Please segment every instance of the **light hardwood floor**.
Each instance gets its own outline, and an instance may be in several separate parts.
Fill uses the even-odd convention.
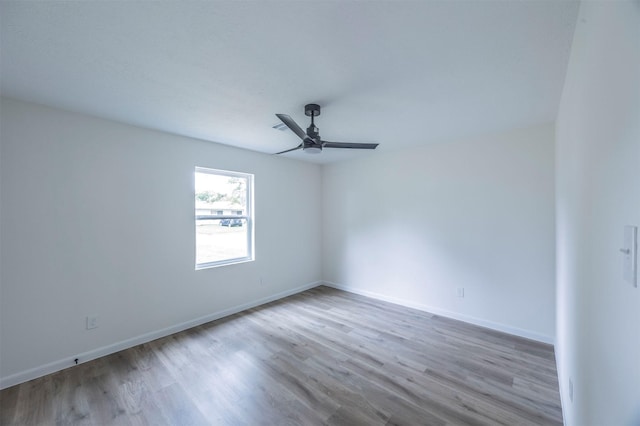
[[[103,425],[301,425],[330,424],[353,425],[393,425],[492,424],[521,425],[563,424],[553,350],[551,346],[395,305],[320,286],[309,291],[16,386],[0,391],[0,421],[2,425],[72,424]]]

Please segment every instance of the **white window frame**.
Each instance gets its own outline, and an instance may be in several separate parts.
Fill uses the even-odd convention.
[[[206,173],[220,176],[235,177],[245,179],[247,183],[246,188],[247,193],[246,202],[246,211],[244,215],[198,215],[194,214],[194,252],[195,269],[200,270],[227,265],[255,261],[254,238],[254,175],[248,173],[216,169],[204,167],[196,166],[194,174],[194,185],[195,183],[195,173]],[[224,219],[245,219],[247,232],[247,256],[227,259],[211,262],[197,263],[197,248],[195,241],[197,229],[196,228],[198,220],[221,220]],[[195,214],[195,185],[194,187],[194,212]]]

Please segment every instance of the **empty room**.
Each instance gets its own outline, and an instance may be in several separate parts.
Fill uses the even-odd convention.
[[[640,426],[640,294],[637,257],[640,215],[640,1],[483,1],[0,1],[0,425],[517,425]]]

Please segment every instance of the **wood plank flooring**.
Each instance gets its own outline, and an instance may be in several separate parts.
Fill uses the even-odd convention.
[[[543,425],[563,424],[553,347],[407,308],[324,287],[312,290],[80,365],[0,391],[0,424],[5,425],[440,425]]]

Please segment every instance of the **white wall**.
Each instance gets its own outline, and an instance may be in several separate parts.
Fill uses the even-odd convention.
[[[1,134],[1,200],[0,375],[3,387],[70,365],[77,354],[95,356],[157,334],[234,308],[294,291],[321,280],[321,229],[307,224],[320,222],[321,170],[318,166],[130,126],[2,98]],[[194,165],[255,173],[256,262],[198,271],[194,270],[193,174]],[[99,315],[99,329],[85,330],[85,316]]]
[[[557,124],[557,317],[557,358],[564,413],[568,425],[640,425],[640,289],[624,282],[622,276],[622,257],[618,250],[622,246],[624,225],[640,225],[640,1],[596,2],[586,1],[581,4]],[[573,383],[573,402],[570,398],[570,379]]]
[[[365,159],[325,166],[323,177],[323,278],[338,287],[393,301],[544,341],[553,342],[555,332],[554,233],[554,130],[550,124],[497,135],[372,156]],[[464,298],[456,298],[457,287],[464,287]]]

